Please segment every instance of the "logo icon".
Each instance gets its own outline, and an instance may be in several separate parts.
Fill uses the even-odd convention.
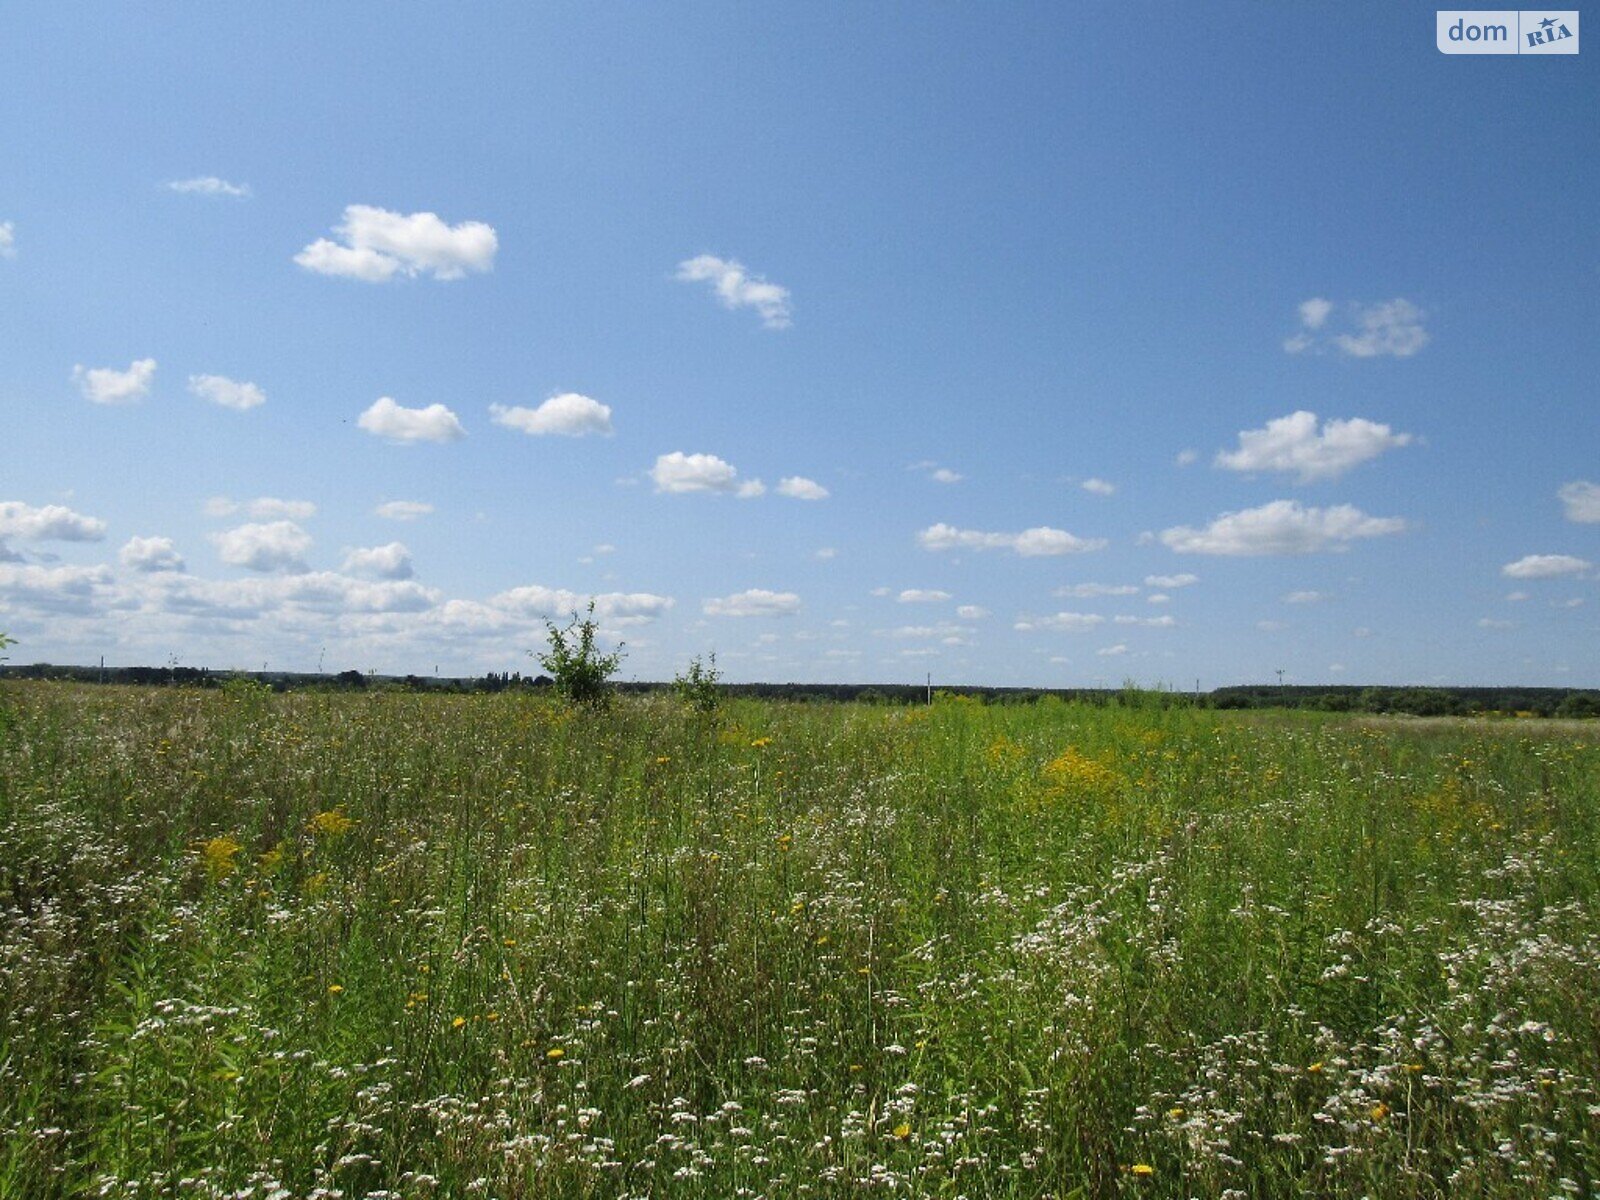
[[[1576,54],[1579,50],[1579,12],[1574,10],[1436,10],[1436,46],[1444,54]]]

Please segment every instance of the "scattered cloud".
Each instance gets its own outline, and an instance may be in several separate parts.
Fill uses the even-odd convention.
[[[1517,603],[1526,601],[1530,599],[1530,593],[1518,590],[1507,594],[1504,599],[1508,602]]]
[[[0,540],[15,538],[26,540],[93,541],[103,539],[107,526],[101,519],[85,516],[61,505],[32,506],[22,501],[0,502]]]
[[[715,455],[702,453],[686,454],[677,451],[659,456],[648,473],[658,493],[681,494],[704,492],[732,493],[740,498],[752,498],[764,494],[765,488],[760,480],[739,481],[737,469]]]
[[[302,557],[312,544],[312,539],[306,531],[292,521],[247,524],[210,536],[223,563],[259,572],[303,573],[309,570]]]
[[[1335,306],[1327,299],[1313,298],[1297,306],[1301,329],[1283,342],[1284,349],[1291,354],[1319,353],[1331,348],[1348,357],[1369,358],[1382,356],[1408,357],[1417,353],[1428,343],[1429,336],[1423,326],[1425,314],[1416,304],[1401,298],[1370,304],[1357,303],[1347,306],[1350,318],[1343,332],[1324,332]]]
[[[458,440],[465,436],[465,430],[454,412],[441,403],[435,403],[423,408],[405,408],[389,397],[381,397],[359,416],[358,425],[361,429],[395,443],[431,442],[442,443]]]
[[[1043,630],[1066,632],[1087,632],[1105,623],[1106,618],[1099,614],[1072,612],[1064,612],[1044,616],[1019,618],[1014,624],[1013,629],[1024,632]]]
[[[832,547],[822,547],[814,552],[813,557],[819,561],[830,561],[837,557],[838,552],[836,548]]]
[[[252,191],[248,184],[235,184],[215,176],[203,176],[188,179],[169,181],[166,188],[177,193],[184,194],[241,199],[251,197]]]
[[[1600,523],[1600,484],[1586,481],[1574,481],[1565,484],[1558,490],[1558,496],[1563,505],[1566,519],[1578,523]]]
[[[776,489],[779,494],[792,498],[809,501],[818,501],[828,498],[830,494],[827,488],[806,477],[794,476],[781,479]]]
[[[589,596],[562,589],[553,589],[538,585],[527,585],[491,597],[489,603],[496,608],[542,619],[563,617],[584,611],[591,598],[594,602],[596,615],[604,625],[619,627],[635,626],[657,619],[675,605],[672,597],[645,592],[627,593],[605,593]]]
[[[147,358],[134,361],[126,371],[120,371],[109,367],[92,368],[76,365],[73,369],[71,378],[80,388],[85,398],[96,404],[109,405],[132,403],[148,395],[157,367],[156,359]]]
[[[410,550],[402,543],[396,541],[384,545],[367,548],[354,548],[347,553],[342,569],[347,574],[371,578],[394,580],[410,579],[414,573]]]
[[[1277,500],[1255,508],[1223,514],[1201,530],[1182,525],[1162,531],[1158,539],[1176,552],[1226,556],[1290,555],[1344,549],[1355,540],[1402,533],[1409,527],[1405,519],[1371,517],[1349,504],[1326,508],[1306,507],[1294,500]]]
[[[901,591],[896,598],[899,603],[927,603],[948,601],[952,598],[951,594],[942,590],[930,589],[907,589]]]
[[[609,436],[613,433],[610,407],[591,398],[577,393],[562,393],[551,397],[535,408],[490,405],[493,423],[533,436],[554,435],[577,437],[593,434]]]
[[[1165,589],[1177,589],[1193,585],[1199,581],[1199,576],[1189,573],[1181,573],[1170,575],[1150,575],[1145,577],[1144,582],[1147,586]]]
[[[706,616],[721,617],[768,617],[793,615],[799,611],[801,605],[800,596],[790,592],[778,592],[762,589],[750,589],[726,597],[706,599],[701,608]]]
[[[1164,593],[1152,593],[1146,597],[1146,602],[1150,604],[1166,604],[1171,601],[1171,597]]]
[[[952,469],[940,465],[932,460],[923,460],[918,462],[910,464],[907,469],[924,473],[928,479],[941,484],[949,485],[957,483],[965,479],[964,475]]]
[[[1301,483],[1337,478],[1355,466],[1375,458],[1386,451],[1411,444],[1413,435],[1393,432],[1389,426],[1360,418],[1326,421],[1319,432],[1316,414],[1308,411],[1298,411],[1287,416],[1270,420],[1263,429],[1240,431],[1238,450],[1219,452],[1214,462],[1217,467],[1240,472],[1296,473]]]
[[[990,609],[975,605],[961,605],[956,609],[957,616],[963,620],[981,620],[991,616]]]
[[[1281,597],[1282,602],[1286,604],[1300,605],[1317,603],[1327,599],[1326,594],[1315,590],[1296,590],[1288,593]]]
[[[1176,619],[1170,615],[1163,615],[1155,617],[1141,617],[1125,614],[1119,614],[1114,619],[1114,623],[1118,625],[1152,628],[1171,628],[1176,627],[1177,623]]]
[[[1176,455],[1174,460],[1177,466],[1184,467],[1191,465],[1200,459],[1200,452],[1192,448],[1185,448]]]
[[[676,279],[685,282],[705,282],[710,284],[723,306],[730,309],[753,308],[760,316],[764,327],[775,330],[788,328],[793,323],[789,289],[750,274],[739,261],[708,255],[700,255],[679,263]]]
[[[184,571],[185,563],[170,537],[142,537],[134,536],[121,548],[119,558],[123,565],[133,570],[143,572]]]
[[[1082,490],[1098,496],[1109,496],[1115,493],[1116,485],[1096,477],[1083,481],[1080,485]]]
[[[1504,576],[1525,579],[1548,578],[1578,574],[1591,569],[1592,563],[1578,557],[1560,554],[1531,554],[1503,566],[1501,572]]]
[[[306,520],[316,515],[317,507],[313,502],[302,500],[287,500],[274,497],[260,497],[252,500],[240,502],[225,496],[216,496],[208,499],[203,506],[207,516],[218,518],[230,516],[242,510],[251,517],[260,520],[283,518],[294,520]]]
[[[414,277],[424,274],[439,280],[457,280],[469,273],[491,271],[498,246],[496,231],[484,222],[468,221],[452,226],[430,211],[406,215],[367,205],[347,205],[341,223],[333,229],[342,242],[324,238],[307,245],[293,260],[312,273],[383,283],[400,275]]]
[[[1505,630],[1516,628],[1516,621],[1484,617],[1477,620],[1477,626],[1482,629]]]
[[[110,572],[104,567],[18,565],[0,562],[0,595],[9,607],[18,607],[45,614],[87,614],[94,611],[97,600],[101,598],[112,582]]]
[[[436,511],[431,503],[405,500],[392,500],[380,503],[374,510],[374,514],[382,519],[398,521],[413,521]]]
[[[16,254],[15,245],[15,227],[12,221],[0,222],[0,258],[14,258]]]
[[[262,389],[253,383],[235,381],[224,376],[203,374],[189,376],[187,389],[194,395],[217,405],[237,411],[246,411],[265,403],[266,397]]]
[[[1093,551],[1103,548],[1107,544],[1104,539],[1084,539],[1062,530],[1044,526],[1036,527],[1017,533],[988,532],[961,529],[940,522],[918,533],[917,540],[926,550],[937,551],[960,549],[982,550],[1009,549],[1021,556],[1052,556]]]
[[[1118,657],[1124,655],[1128,652],[1128,647],[1124,644],[1119,643],[1101,648],[1096,651],[1096,654],[1101,657]]]
[[[1139,586],[1130,584],[1114,585],[1090,582],[1063,586],[1054,589],[1053,595],[1064,598],[1092,598],[1106,596],[1124,596],[1138,594]]]

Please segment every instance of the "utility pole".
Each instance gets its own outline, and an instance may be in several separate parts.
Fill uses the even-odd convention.
[[[932,703],[931,675],[931,671],[927,673],[927,703],[930,707]]]
[[[1280,668],[1275,671],[1278,677],[1280,701],[1281,705],[1285,699],[1283,679],[1285,673],[1284,669]]]

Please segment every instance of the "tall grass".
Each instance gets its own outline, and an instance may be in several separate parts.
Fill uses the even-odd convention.
[[[733,703],[711,718],[662,697],[583,713],[529,698],[136,691],[39,685],[6,689],[12,716],[0,748],[0,1197],[833,1196],[1600,1196],[1599,746],[1571,735],[1462,726],[1379,729],[1321,718],[1241,720],[1179,709],[940,703],[923,710]]]

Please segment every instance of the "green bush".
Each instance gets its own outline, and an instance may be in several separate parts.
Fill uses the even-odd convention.
[[[623,658],[621,643],[611,654],[602,654],[597,645],[598,623],[594,618],[595,604],[591,598],[585,618],[574,612],[568,625],[563,630],[547,620],[546,624],[549,649],[545,652],[529,651],[552,678],[556,693],[571,702],[595,708],[607,708],[611,698],[609,681],[618,669]]]
[[[715,653],[709,655],[709,664],[704,664],[698,656],[692,659],[684,673],[675,677],[673,687],[678,697],[691,707],[703,713],[714,713],[721,702],[720,673],[716,667]]]

